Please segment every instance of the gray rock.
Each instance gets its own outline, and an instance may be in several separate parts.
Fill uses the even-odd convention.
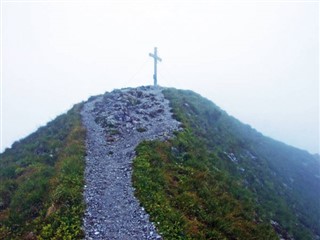
[[[91,99],[85,104],[81,113],[84,125],[87,129],[86,149],[87,147],[84,196],[87,208],[84,217],[85,239],[161,239],[153,223],[149,222],[149,216],[134,195],[134,189],[132,185],[132,162],[135,155],[134,149],[141,141],[158,139],[164,141],[173,136],[173,131],[179,130],[180,123],[173,119],[170,110],[168,101],[164,97],[160,88],[148,87],[140,87],[135,89],[130,88],[118,90]]]

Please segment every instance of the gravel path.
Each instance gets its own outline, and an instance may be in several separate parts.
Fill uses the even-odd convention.
[[[179,130],[179,123],[172,118],[168,102],[164,97],[159,88],[149,87],[141,87],[117,90],[89,100],[85,105],[81,113],[84,125],[87,129],[87,136],[86,143],[87,151],[85,177],[86,182],[84,194],[87,207],[84,218],[85,239],[161,239],[154,226],[149,220],[149,216],[134,196],[134,189],[131,182],[132,174],[132,161],[135,155],[134,149],[141,141],[157,139],[165,140],[171,137],[174,130]]]

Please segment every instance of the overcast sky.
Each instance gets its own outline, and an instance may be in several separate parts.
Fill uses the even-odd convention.
[[[163,61],[158,65],[159,77],[159,85],[193,90],[208,98],[231,115],[248,124],[265,135],[313,153],[319,152],[319,1],[196,1],[191,0],[179,1],[175,0],[105,1],[14,1],[8,0],[1,3],[2,36],[1,113],[1,151],[17,140],[28,135],[77,103],[89,97],[119,88],[152,84],[153,63],[148,54],[156,46]]]

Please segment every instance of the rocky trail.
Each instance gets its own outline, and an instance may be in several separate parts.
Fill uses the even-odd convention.
[[[166,140],[172,137],[174,131],[179,129],[179,123],[172,118],[168,101],[164,97],[160,88],[148,87],[140,87],[117,90],[89,100],[85,105],[81,113],[84,125],[87,129],[86,145],[87,149],[85,179],[86,183],[84,194],[86,205],[84,221],[85,239],[161,239],[154,226],[149,220],[149,216],[135,197],[132,185],[132,162],[135,155],[135,148],[142,140]]]

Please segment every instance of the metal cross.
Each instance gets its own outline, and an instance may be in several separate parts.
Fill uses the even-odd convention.
[[[154,86],[157,86],[157,64],[158,60],[160,63],[162,60],[159,56],[158,58],[157,51],[157,47],[154,48],[154,53],[152,54],[153,53],[149,53],[149,56],[153,58],[154,60],[154,73],[153,77],[154,81]]]

